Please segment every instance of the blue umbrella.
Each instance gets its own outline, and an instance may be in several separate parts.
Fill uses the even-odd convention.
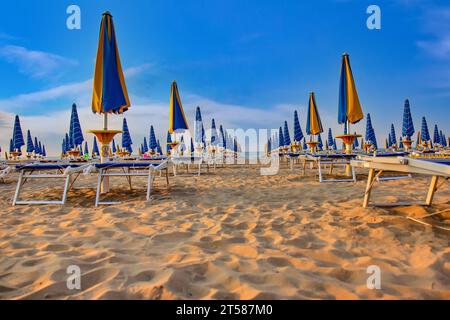
[[[221,124],[219,128],[220,136],[220,140],[219,145],[220,145],[224,148],[226,148],[226,146],[225,133],[223,128]]]
[[[21,147],[25,145],[22,131],[20,123],[19,116],[17,115],[16,114],[15,119],[13,131],[13,148],[19,150],[17,151],[21,152]]]
[[[172,142],[171,135],[168,131],[167,136],[167,141],[166,152],[169,153],[170,153],[170,145],[168,145]]]
[[[437,124],[435,124],[433,138],[433,143],[436,144],[440,144],[440,135],[439,130],[437,126]]]
[[[329,128],[328,133],[328,144],[330,147],[334,145],[334,142],[331,128]]]
[[[98,155],[100,154],[98,146],[96,137],[94,137],[93,143],[92,156],[93,156],[95,155],[93,154]]]
[[[132,149],[132,144],[133,144],[130,133],[128,127],[127,123],[126,118],[123,119],[122,138],[122,148],[126,150],[131,153],[133,152]]]
[[[283,147],[284,145],[284,140],[285,142],[282,128],[281,126],[279,129],[279,147]]]
[[[400,136],[399,141],[399,148],[402,149],[404,148],[402,136],[401,138]]]
[[[284,124],[284,130],[283,134],[284,140],[284,145],[286,146],[290,146],[291,144],[290,134],[289,133],[287,121],[285,121]]]
[[[272,149],[270,148],[272,148],[271,144],[271,140],[269,137],[267,144],[267,151],[268,153],[272,151]]]
[[[440,132],[440,144],[445,147],[447,146],[445,137],[441,129]]]
[[[307,139],[303,138],[303,150],[307,150],[308,148],[307,143],[306,145],[306,140]]]
[[[375,148],[376,149],[378,148],[377,143],[377,142],[373,126],[372,127],[371,117],[370,113],[367,114],[366,133],[365,140],[369,143],[373,145]]]
[[[146,137],[144,137],[144,141],[142,146],[142,150],[143,152],[141,153],[145,153],[149,151],[149,150]]]
[[[72,111],[71,115],[70,124],[69,137],[70,137],[74,147],[77,147],[82,144],[83,140],[84,140],[78,115],[77,111],[77,107],[75,103],[72,106]]]
[[[218,135],[214,118],[212,119],[211,132],[211,145],[213,146],[217,146],[219,142]]]
[[[70,140],[68,135],[66,132],[65,139],[65,153],[66,153],[70,150],[71,150]]]
[[[38,145],[39,147],[40,154],[43,155],[43,151],[41,142],[40,140]]]
[[[391,134],[389,132],[387,142],[387,147],[391,147],[393,143],[392,142]]]
[[[197,106],[196,111],[195,134],[195,141],[198,145],[199,144],[203,143],[203,126],[201,113],[200,108],[201,107]]]
[[[10,139],[9,153],[10,152],[14,152],[14,150],[13,139]]]
[[[235,139],[234,137],[233,150],[235,153],[238,153],[239,149],[237,141],[236,137]]]
[[[394,126],[395,125],[391,124],[391,128],[390,132],[391,142],[390,146],[395,145],[397,145],[397,140]]]
[[[42,156],[46,157],[47,155],[45,145],[43,145],[42,148]]]
[[[157,147],[157,142],[155,133],[153,125],[151,125],[150,130],[149,148],[150,150],[155,151],[156,151]]]
[[[195,153],[194,152],[194,145],[193,140],[191,137],[190,150],[191,154]]]
[[[415,131],[411,114],[409,100],[407,99],[405,100],[403,116],[402,134],[407,140],[411,140],[411,138],[413,135]]]
[[[206,139],[205,132],[203,124],[202,125],[201,129],[202,133],[202,142],[205,147],[206,144]]]
[[[82,154],[86,155],[89,155],[88,142],[86,141],[84,145],[84,153]]]
[[[27,133],[27,146],[26,151],[27,153],[31,153],[35,150],[30,130],[28,130]]]
[[[34,142],[34,150],[36,154],[41,154],[41,150],[39,148],[39,144],[37,138],[38,137],[35,137]]]
[[[298,142],[302,142],[301,141],[304,137],[300,124],[297,111],[295,109],[294,114],[294,141]]]
[[[170,101],[169,124],[169,132],[172,133],[178,129],[182,130],[182,129],[186,130],[189,129],[182,105],[178,90],[177,83],[173,81],[171,86]]]
[[[115,141],[113,138],[112,143],[112,152],[115,153],[117,152],[116,143],[115,145]]]
[[[337,150],[337,144],[335,139],[333,139],[333,150]]]
[[[355,139],[354,141],[353,148],[356,149],[359,147],[358,139]],[[355,134],[356,136],[356,131]]]
[[[323,140],[322,142],[321,134],[319,134],[318,137],[318,147],[321,151],[323,148]]]
[[[65,154],[66,152],[66,141],[64,137],[62,142],[61,149],[62,154]]]
[[[180,146],[179,148],[181,153],[184,153],[182,152],[186,151],[186,147],[184,142],[184,138],[182,135],[180,142]]]
[[[422,141],[427,142],[430,140],[430,136],[426,119],[423,116],[422,120],[421,133],[421,137]]]
[[[162,150],[159,139],[157,142],[157,154],[158,152],[161,156],[163,154]]]

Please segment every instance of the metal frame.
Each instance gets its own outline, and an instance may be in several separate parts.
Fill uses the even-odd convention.
[[[330,164],[329,175],[332,175],[333,173],[334,166],[345,166],[350,165],[351,161],[350,159],[342,158],[327,158],[325,154],[323,157],[319,155],[315,156],[311,155],[305,155],[300,157],[303,161],[303,175],[306,171],[306,166],[307,162],[317,165],[319,180],[320,183],[327,182],[356,182],[356,175],[355,171],[353,167],[351,167],[351,177],[347,178],[341,178],[339,179],[335,178],[329,179],[325,179],[322,170],[322,165]]]
[[[172,167],[174,176],[177,176],[177,167],[182,164],[185,164],[187,167],[187,171],[189,174],[190,165],[198,165],[198,169],[197,174],[199,177],[201,174],[201,167],[204,162],[202,156],[174,156],[176,157],[171,157]],[[209,171],[209,164],[210,163],[206,162],[207,168],[208,173]]]

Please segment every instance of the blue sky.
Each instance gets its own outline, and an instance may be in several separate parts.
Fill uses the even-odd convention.
[[[340,130],[336,121],[340,56],[344,51],[349,53],[357,87],[364,112],[370,112],[379,140],[384,139],[392,121],[400,132],[403,100],[409,97],[416,128],[420,128],[420,118],[425,114],[431,127],[436,123],[449,135],[450,131],[450,6],[445,1],[409,0],[375,1],[349,0],[299,1],[235,0],[175,1],[171,0],[93,1],[5,1],[0,12],[0,69],[3,79],[0,89],[0,144],[5,148],[10,135],[13,114],[17,113],[22,116],[23,127],[42,137],[51,150],[57,150],[63,134],[68,128],[71,103],[78,102],[84,131],[100,124],[100,119],[89,112],[91,86],[101,13],[110,10],[114,17],[120,54],[133,107],[126,114],[135,142],[139,142],[153,123],[162,141],[167,126],[170,81],[177,80],[189,119],[193,119],[195,105],[201,105],[207,124],[213,116],[227,128],[278,127],[287,119],[292,129],[293,112],[297,108],[304,128],[308,93],[314,90],[325,128],[332,127],[336,134]],[[366,9],[372,3],[381,7],[382,30],[369,30],[366,26]],[[66,9],[71,3],[81,7],[81,30],[67,30],[66,25]],[[365,120],[354,129],[364,133]],[[121,126],[119,116],[115,125]]]

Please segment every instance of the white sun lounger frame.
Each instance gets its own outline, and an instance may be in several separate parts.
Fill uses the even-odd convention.
[[[177,169],[179,165],[185,164],[187,167],[187,172],[189,172],[190,166],[191,165],[198,166],[197,176],[201,176],[201,167],[204,162],[203,156],[173,156],[169,158],[172,164],[173,172],[173,176],[177,176]],[[209,163],[206,162],[207,168],[208,172],[209,170]]]
[[[100,201],[101,189],[102,182],[105,177],[126,177],[129,183],[131,190],[132,188],[131,177],[147,177],[147,186],[146,199],[148,202],[151,200],[151,196],[152,182],[156,176],[152,173],[158,171],[160,172],[166,170],[166,180],[167,186],[169,185],[168,170],[168,164],[169,160],[167,159],[156,165],[150,165],[147,167],[133,167],[125,166],[121,167],[119,166],[99,168],[96,169],[98,176],[96,193],[95,202],[95,207],[98,207],[100,205],[113,205],[122,203],[120,202],[114,202]],[[122,169],[122,172],[108,172],[114,169]]]
[[[356,182],[356,175],[355,171],[353,167],[351,167],[351,177],[347,178],[337,178],[325,179],[322,170],[322,165],[330,164],[329,174],[332,175],[334,166],[345,166],[350,165],[350,159],[344,158],[330,158],[325,155],[323,157],[319,155],[315,156],[310,155],[306,155],[301,155],[300,158],[303,162],[303,173],[305,175],[307,162],[311,162],[316,164],[318,169],[318,175],[320,183],[325,182]]]
[[[390,171],[408,173],[422,174],[432,176],[431,181],[426,198],[425,203],[418,203],[421,205],[431,206],[434,195],[440,186],[438,184],[440,178],[444,178],[447,182],[450,177],[450,166],[428,161],[418,159],[401,157],[366,157],[361,159],[351,161],[353,167],[367,168],[369,171],[363,202],[363,207],[369,207],[371,192],[377,177],[381,175],[383,171]],[[396,206],[418,204],[416,203],[383,203],[379,204],[372,204],[372,206]]]
[[[47,168],[44,166],[41,168],[33,167],[33,169],[27,169],[26,166],[20,169],[19,179],[18,180],[17,185],[12,203],[13,206],[20,205],[26,205],[31,204],[35,205],[54,204],[64,205],[66,203],[68,191],[70,190],[77,179],[87,165],[82,166],[62,168]],[[19,200],[20,194],[24,185],[27,181],[32,179],[64,179],[65,181],[61,200]],[[44,172],[49,172],[50,170],[57,173],[41,173]],[[75,173],[75,177],[71,182],[71,178]]]

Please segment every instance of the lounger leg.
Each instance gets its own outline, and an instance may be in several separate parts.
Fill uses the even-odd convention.
[[[147,194],[146,199],[149,203],[150,199],[152,183],[152,169],[150,168],[148,175],[148,179]]]
[[[201,174],[201,163],[200,161],[198,168],[198,176],[202,175]]]
[[[70,185],[70,175],[67,175],[64,188],[62,200],[62,204],[64,205],[66,203],[68,190]]]
[[[169,179],[168,168],[165,169],[166,175],[166,179],[167,187],[169,187]]]
[[[370,199],[370,195],[373,185],[373,183],[375,175],[375,169],[370,169],[369,171],[366,189],[363,203],[363,207],[366,208],[368,207]]]
[[[98,207],[99,203],[101,190],[102,180],[103,169],[100,169],[99,173],[98,174],[98,181],[96,194],[95,203],[95,207]]]
[[[319,160],[318,164],[319,180],[319,181],[321,184],[323,180],[322,175],[322,170],[321,163]]]
[[[430,186],[428,192],[426,200],[426,205],[429,206],[432,204],[433,198],[436,190],[437,184],[439,179],[438,176],[433,176],[431,180]]]
[[[17,201],[19,197],[20,192],[22,187],[22,182],[24,173],[22,170],[21,173],[20,173],[16,189],[15,194],[14,196],[12,205],[15,206]]]
[[[356,174],[355,169],[352,165],[352,172],[353,182],[356,182]]]

